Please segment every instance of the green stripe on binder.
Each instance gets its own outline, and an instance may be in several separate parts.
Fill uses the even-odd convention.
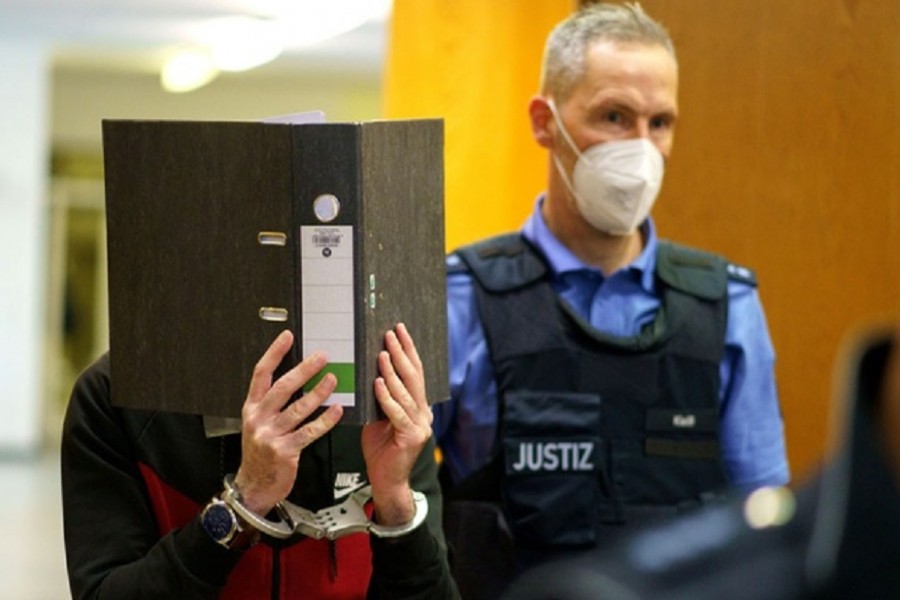
[[[354,363],[329,363],[318,373],[303,386],[303,392],[310,392],[320,380],[328,373],[333,373],[337,379],[337,386],[333,393],[355,393],[355,367]]]

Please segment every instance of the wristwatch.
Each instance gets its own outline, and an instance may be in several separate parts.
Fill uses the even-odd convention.
[[[232,550],[238,550],[245,549],[255,544],[260,539],[260,532],[238,517],[232,509],[221,497],[217,496],[212,498],[201,513],[201,524],[203,528],[212,539],[223,547]]]

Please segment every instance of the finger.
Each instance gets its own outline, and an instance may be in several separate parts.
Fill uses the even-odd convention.
[[[404,323],[399,323],[395,329],[397,336],[404,351],[419,373],[424,373],[423,364],[418,353],[412,337]]]
[[[333,429],[341,419],[343,412],[343,407],[336,404],[330,406],[320,415],[315,419],[305,424],[289,435],[290,441],[298,453]]]
[[[315,351],[283,375],[273,384],[263,400],[265,408],[271,410],[281,410],[292,396],[324,368],[327,363],[327,357],[323,352]]]
[[[288,330],[284,330],[278,335],[255,365],[248,391],[248,400],[260,399],[271,386],[273,374],[293,344],[293,334]]]
[[[390,355],[391,360],[398,371],[414,372],[415,368],[406,352],[395,331],[390,330],[385,333],[385,347]]]
[[[404,391],[408,392],[414,401],[421,405],[427,405],[424,377],[419,360],[418,366],[411,360],[398,337],[394,332],[388,332],[385,338],[386,346],[390,354],[386,365],[389,369],[398,378],[396,382],[385,369],[381,371],[393,395],[397,393],[396,386],[399,384],[404,386]]]
[[[299,398],[282,410],[277,419],[275,426],[278,432],[282,433],[296,429],[306,419],[329,398],[337,384],[337,379],[332,373],[328,373],[319,381],[313,389],[305,393]]]
[[[379,369],[388,394],[392,399],[400,404],[407,410],[414,410],[416,406],[415,400],[406,386],[404,382],[397,372],[394,365],[394,357],[386,351],[382,351],[379,355]]]
[[[409,432],[416,426],[416,422],[411,415],[409,411],[400,404],[393,396],[390,392],[384,378],[380,377],[375,379],[374,386],[375,396],[385,415],[388,419],[395,430],[402,432]],[[413,405],[413,411],[415,411],[414,403]]]
[[[424,396],[424,392],[418,397],[412,394],[402,379],[398,377],[392,366],[392,362],[388,353],[383,351],[379,356],[379,365],[383,376],[376,381],[376,397],[379,397],[378,381],[384,388],[384,392],[378,399],[383,408],[394,404],[407,415],[410,420],[422,424],[431,422],[431,411]],[[384,414],[388,414],[387,409]]]

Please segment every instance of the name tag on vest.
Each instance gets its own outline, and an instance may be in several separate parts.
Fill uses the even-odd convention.
[[[506,474],[593,472],[597,470],[597,450],[598,442],[594,440],[506,440],[505,446],[506,454]]]

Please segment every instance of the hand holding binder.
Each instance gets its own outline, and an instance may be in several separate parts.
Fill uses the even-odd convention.
[[[256,514],[265,515],[290,493],[296,479],[300,456],[304,448],[327,433],[338,423],[343,413],[341,405],[332,405],[312,420],[306,421],[330,395],[336,386],[336,378],[332,373],[323,377],[314,388],[294,402],[290,402],[293,395],[326,365],[327,357],[321,352],[313,353],[277,379],[273,375],[293,344],[293,335],[286,329],[276,338],[256,365],[242,411],[242,461],[235,478],[235,486],[240,490],[244,505]]]
[[[378,364],[381,376],[374,380],[375,396],[386,418],[365,425],[362,430],[362,448],[379,523],[390,526],[410,522],[415,514],[412,492],[409,486],[409,477],[415,462],[432,433],[431,427],[433,416],[426,394],[424,370],[411,336],[403,323],[385,334],[386,350],[379,353]]]
[[[293,344],[293,334],[286,329],[273,341],[255,367],[242,412],[242,460],[233,484],[239,490],[243,506],[257,515],[265,515],[287,497],[294,485],[301,453],[305,447],[323,436],[339,423],[344,407],[333,403],[320,413],[315,414],[338,385],[334,373],[326,373],[313,387],[293,403],[290,399],[327,365],[327,356],[316,351],[279,377],[275,376],[276,370]],[[375,396],[386,418],[364,425],[361,444],[379,525],[390,527],[410,522],[417,514],[409,479],[414,464],[431,435],[432,414],[427,399],[423,366],[411,335],[402,323],[385,334],[385,349],[378,357],[379,376],[373,382]]]

